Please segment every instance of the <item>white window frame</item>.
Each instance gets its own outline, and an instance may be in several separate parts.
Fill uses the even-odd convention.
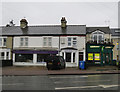
[[[68,46],[70,46],[71,48],[72,44],[72,37],[69,37],[67,38],[68,42]],[[69,41],[69,39],[70,39],[70,40]]]
[[[102,36],[103,42],[104,40],[104,32],[102,32],[98,30],[92,33],[92,40],[95,41],[94,36],[97,36],[97,43],[99,43],[99,36]],[[96,33],[98,34],[95,34]],[[102,34],[99,34],[100,33]]]
[[[0,49],[0,60],[10,60],[11,59],[10,55],[11,55],[10,49]],[[4,56],[1,56],[2,53],[4,53]],[[8,55],[7,57],[7,53],[8,51]]]
[[[29,39],[28,37],[20,37],[20,47],[28,47]],[[21,40],[22,39],[24,40]],[[27,39],[27,40],[26,41],[26,39]],[[27,43],[27,44],[26,45],[26,43]]]
[[[68,41],[67,43],[68,47],[76,47],[77,45],[77,37],[67,37],[67,42]],[[68,39],[71,38],[70,42],[69,40]],[[76,38],[76,40],[73,39]],[[71,45],[68,44],[70,43]]]
[[[61,44],[65,44],[65,38],[61,37],[61,38],[60,41],[61,39]]]
[[[7,41],[7,37],[0,37],[1,41],[1,43],[0,47],[6,47]],[[6,39],[6,44],[4,41],[4,39]],[[5,45],[3,44],[5,43]]]
[[[43,47],[52,47],[52,37],[43,37]],[[45,44],[46,42],[46,46]],[[45,39],[46,39],[46,40],[45,41]]]

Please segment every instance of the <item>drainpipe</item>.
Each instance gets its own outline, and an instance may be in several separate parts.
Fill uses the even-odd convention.
[[[60,35],[59,38],[59,49],[58,54],[60,57]]]

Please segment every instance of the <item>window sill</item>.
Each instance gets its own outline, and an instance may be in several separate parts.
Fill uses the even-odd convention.
[[[6,46],[0,46],[1,47],[8,47]]]

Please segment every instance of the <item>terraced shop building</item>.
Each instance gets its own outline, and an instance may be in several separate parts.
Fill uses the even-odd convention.
[[[12,48],[13,56],[13,65],[18,66],[44,66],[46,65],[46,61],[44,60],[48,57],[46,56],[55,55],[59,55],[63,56],[66,61],[66,66],[69,67],[78,67],[79,61],[85,61],[85,46],[86,30],[86,26],[84,25],[67,25],[66,22],[65,18],[62,18],[61,21],[61,25],[44,25],[32,26],[28,26],[28,23],[26,19],[21,19],[20,24],[20,26],[7,27],[3,28],[3,36],[12,37],[13,37],[13,50]]]
[[[114,64],[113,59],[113,48],[114,46],[111,39],[111,33],[109,27],[87,27],[86,43],[86,59],[87,65],[112,65]]]

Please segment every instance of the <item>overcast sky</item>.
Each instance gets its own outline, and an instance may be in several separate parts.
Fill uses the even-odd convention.
[[[103,26],[110,25],[110,27],[118,27],[118,2],[2,2],[2,25],[6,25],[11,19],[13,19],[15,24],[18,25],[19,25],[21,19],[25,17],[28,21],[29,25],[56,25],[60,24],[60,20],[62,16],[65,16],[67,20],[67,24],[69,25],[74,24],[84,24],[88,26]],[[1,18],[1,14],[0,16]]]

